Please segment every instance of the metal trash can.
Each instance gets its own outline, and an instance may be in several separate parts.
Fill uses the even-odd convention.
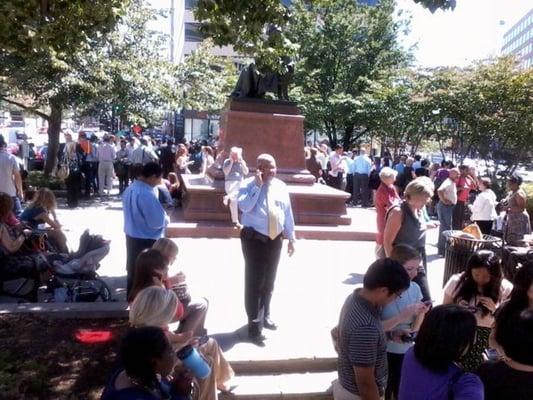
[[[467,262],[471,255],[477,251],[483,249],[495,251],[501,251],[502,245],[502,239],[491,235],[483,235],[483,239],[479,239],[460,237],[458,236],[465,232],[458,230],[450,230],[442,232],[445,238],[445,264],[443,282],[443,287],[452,275],[462,272],[466,269]]]

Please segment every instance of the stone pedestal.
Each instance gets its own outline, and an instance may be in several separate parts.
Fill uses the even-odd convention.
[[[221,117],[221,134],[217,151],[225,151],[225,158],[229,155],[230,147],[237,146],[243,148],[243,156],[253,174],[255,170],[256,158],[260,153],[269,153],[275,157],[277,165],[277,177],[287,183],[296,224],[305,225],[350,225],[351,219],[347,215],[345,201],[350,197],[348,193],[315,183],[315,179],[305,168],[304,141],[304,117],[300,115],[295,103],[274,101],[230,99]],[[229,209],[221,203],[224,195],[224,178],[220,166],[211,169],[206,177],[195,175],[183,175],[185,194],[183,205],[185,220],[209,220],[230,221]]]

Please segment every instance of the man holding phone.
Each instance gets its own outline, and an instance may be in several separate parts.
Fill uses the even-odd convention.
[[[248,319],[248,332],[251,342],[263,347],[265,338],[261,333],[263,327],[274,330],[278,328],[270,318],[270,304],[284,236],[289,239],[288,248],[289,257],[294,253],[295,237],[294,220],[288,191],[284,182],[276,178],[276,161],[270,154],[260,154],[257,159],[257,167],[255,176],[246,180],[239,190],[238,202],[242,215],[241,245],[245,262],[245,306]]]

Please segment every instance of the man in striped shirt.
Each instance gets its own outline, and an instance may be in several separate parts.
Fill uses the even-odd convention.
[[[398,262],[386,258],[375,261],[368,269],[363,279],[363,288],[357,289],[347,298],[341,311],[338,328],[334,335],[339,355],[338,360],[338,380],[333,383],[333,395],[336,400],[378,400],[383,398],[387,379],[386,339],[380,318],[380,308],[397,299],[410,286],[410,279],[404,267]]]

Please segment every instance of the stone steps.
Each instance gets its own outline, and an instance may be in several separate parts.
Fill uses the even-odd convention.
[[[236,385],[232,392],[219,395],[219,399],[226,400],[238,399],[239,400],[277,400],[282,399],[315,400],[329,400],[333,399],[331,392],[331,383],[337,376],[337,372],[323,372],[319,373],[282,374],[263,376],[237,376],[232,380],[232,384]]]
[[[250,360],[246,360],[230,361],[232,367],[237,375],[261,375],[284,374],[305,373],[309,372],[318,373],[336,371],[337,359],[334,357],[324,357],[322,358],[302,358],[284,359]]]

